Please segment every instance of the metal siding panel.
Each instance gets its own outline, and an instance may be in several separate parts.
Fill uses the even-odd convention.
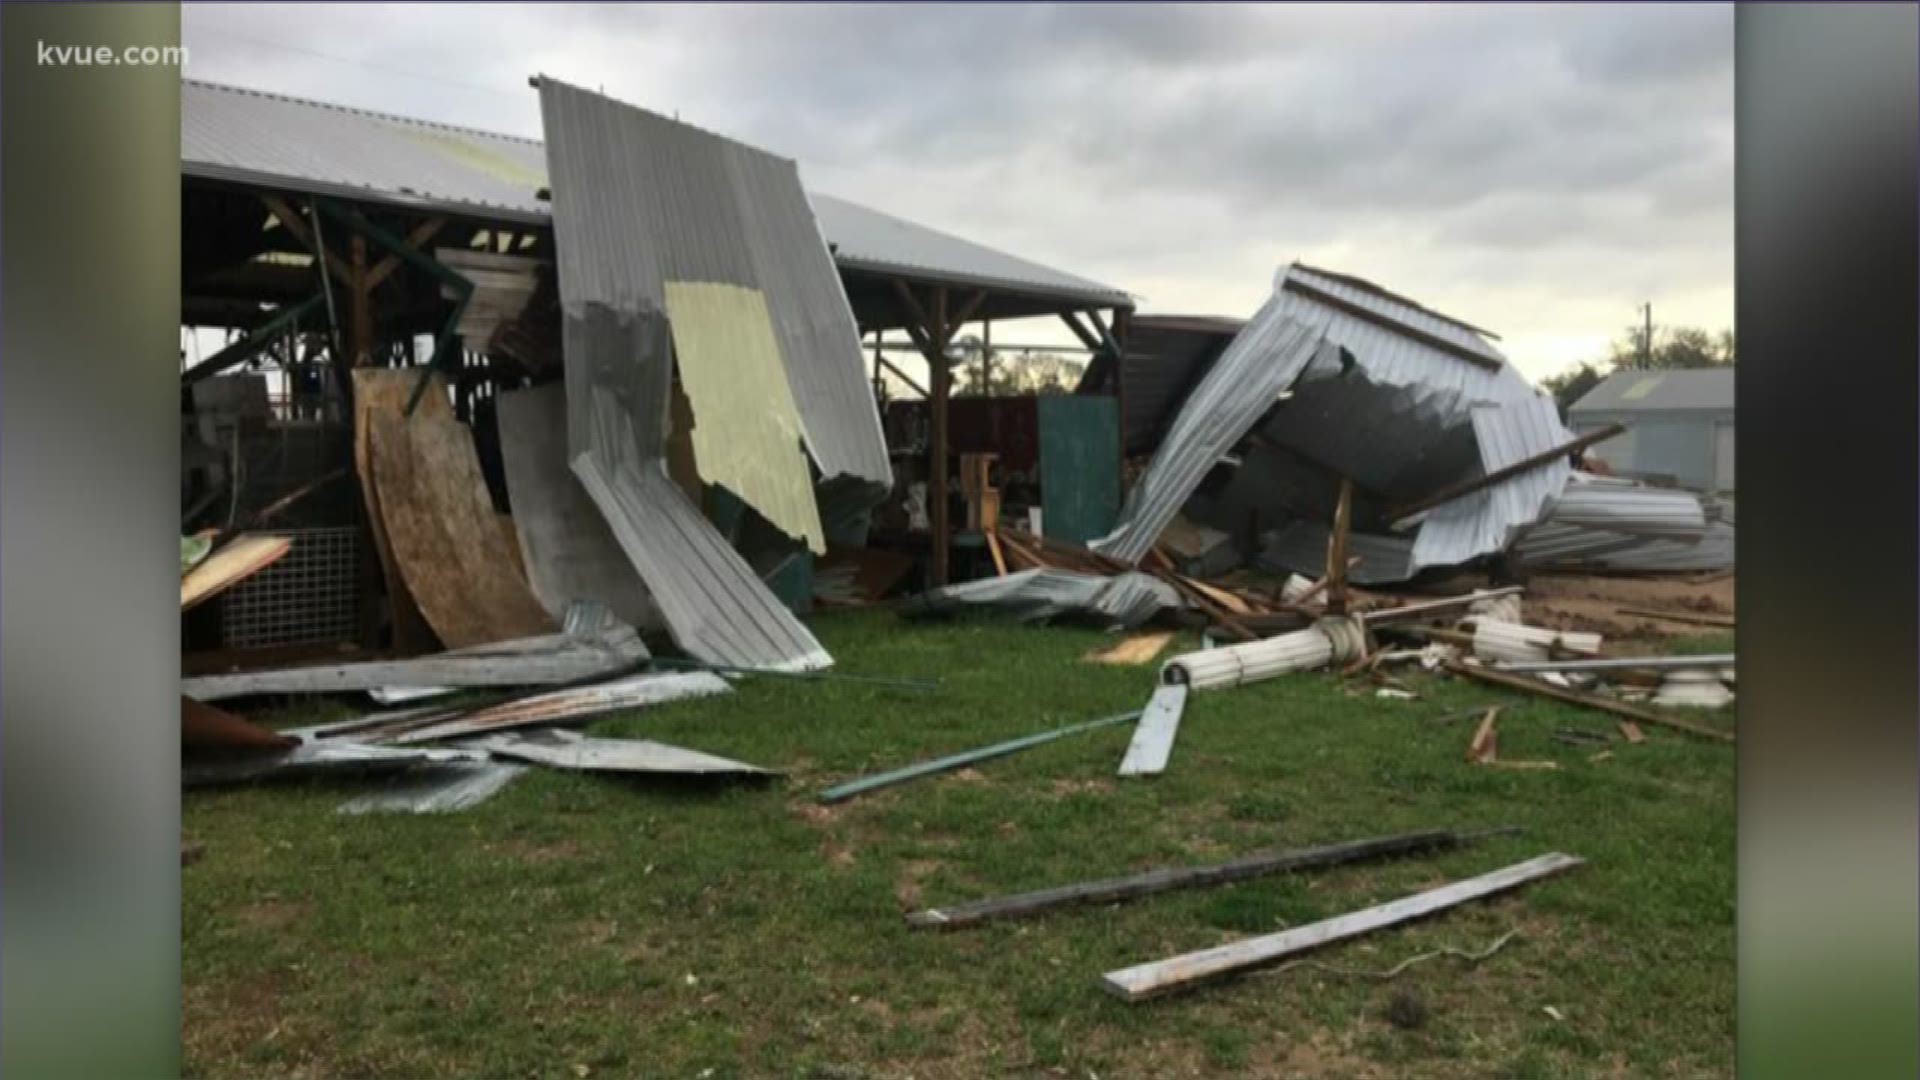
[[[664,461],[671,359],[665,315],[663,264],[677,256],[706,269],[750,270],[737,245],[731,257],[702,251],[698,221],[678,217],[704,205],[694,183],[669,155],[643,153],[642,138],[656,135],[672,149],[697,140],[686,130],[603,98],[543,78],[541,96],[548,141],[562,304],[572,468],[654,597],[676,641],[692,655],[711,662],[788,670],[825,667],[832,659],[668,477]],[[728,225],[723,219],[709,236],[718,247]]]

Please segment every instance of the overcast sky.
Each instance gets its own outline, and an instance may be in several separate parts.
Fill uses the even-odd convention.
[[[1658,323],[1730,327],[1733,291],[1733,19],[1729,6],[1003,6],[969,5],[183,5],[189,76],[538,138],[540,116],[527,76],[548,73],[797,159],[808,185],[1141,295],[1142,310],[1248,315],[1266,296],[1275,267],[1294,259],[1362,276],[1502,335],[1501,348],[1534,378],[1600,354],[1650,299]]]

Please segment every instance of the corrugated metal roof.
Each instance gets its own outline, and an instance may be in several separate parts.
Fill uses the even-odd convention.
[[[552,182],[572,467],[651,592],[678,644],[700,659],[732,665],[792,670],[826,666],[832,658],[668,476],[664,464],[672,367],[664,289],[669,279],[764,284],[771,306],[780,282],[754,282],[754,271],[784,264],[777,254],[756,249],[780,238],[754,234],[730,204],[736,192],[728,165],[735,144],[543,77],[540,90]],[[797,355],[787,358],[790,373],[803,362]],[[844,359],[858,365],[857,349]]]
[[[1575,473],[1545,518],[1545,522],[1644,536],[1698,538],[1707,526],[1706,512],[1699,498],[1691,492],[1648,486],[1628,480]]]
[[[1729,365],[1715,368],[1617,372],[1609,376],[1570,407],[1569,414],[1686,410],[1732,410],[1735,406],[1735,370]]]
[[[1363,281],[1295,264],[1276,274],[1274,295],[1245,333],[1273,318],[1313,329],[1352,360],[1297,369],[1279,388],[1293,391],[1287,400],[1266,412],[1276,390],[1243,383],[1255,369],[1230,368],[1224,355],[1202,386],[1222,378],[1212,398],[1193,392],[1180,416],[1211,413],[1235,388],[1264,413],[1258,438],[1234,477],[1210,499],[1195,499],[1198,517],[1222,529],[1239,530],[1251,516],[1262,523],[1288,522],[1271,554],[1295,560],[1306,558],[1313,529],[1324,543],[1325,524],[1307,525],[1331,512],[1334,474],[1347,477],[1377,502],[1414,500],[1456,481],[1492,472],[1563,444],[1572,437],[1561,425],[1551,403],[1511,368],[1477,330]],[[1570,475],[1565,462],[1553,462],[1441,506],[1427,514],[1412,537],[1354,535],[1353,543],[1374,545],[1376,559],[1364,574],[1373,581],[1397,580],[1427,567],[1453,565],[1506,548],[1521,529],[1536,522]],[[1285,563],[1292,569],[1316,569],[1324,560],[1324,549],[1309,561]]]
[[[1339,302],[1361,309],[1373,318],[1394,324],[1403,331],[1433,337],[1492,364],[1502,365],[1506,360],[1478,330],[1463,322],[1431,310],[1373,284],[1350,276],[1311,268],[1295,263],[1281,272],[1275,286],[1282,291],[1295,284],[1323,293]],[[1366,318],[1331,308],[1325,302],[1292,290],[1310,309],[1336,316],[1328,335],[1345,345],[1341,335],[1349,331],[1342,324],[1349,322],[1362,326],[1371,325]],[[1429,355],[1450,355],[1431,346],[1422,346]]]
[[[182,84],[182,170],[185,175],[546,224],[551,211],[535,194],[548,184],[546,154],[540,141],[190,79]],[[899,273],[960,284],[992,286],[1094,304],[1132,304],[1123,291],[827,195],[807,194],[841,268]]]
[[[1423,521],[1411,555],[1415,566],[1443,566],[1461,563],[1483,553],[1505,550],[1525,527],[1540,519],[1550,503],[1563,491],[1573,470],[1564,455],[1473,494],[1438,507]],[[1539,395],[1530,401],[1476,404],[1471,411],[1474,435],[1481,452],[1482,476],[1564,445],[1569,436],[1559,421],[1553,399]]]
[[[842,269],[866,270],[1077,299],[1097,304],[1131,305],[1134,299],[1124,291],[1027,260],[828,195],[814,193],[809,195],[824,231],[835,248],[835,260]]]

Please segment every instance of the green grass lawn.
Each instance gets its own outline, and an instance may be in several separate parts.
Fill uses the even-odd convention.
[[[1159,1077],[1163,1076],[1731,1076],[1734,1043],[1735,749],[1656,729],[1602,761],[1547,737],[1556,727],[1612,728],[1606,717],[1461,681],[1416,681],[1420,702],[1349,696],[1330,674],[1305,674],[1191,698],[1168,771],[1156,779],[1114,779],[1131,730],[1125,724],[823,808],[814,793],[855,775],[1142,705],[1157,668],[1085,664],[1081,654],[1113,639],[1097,632],[970,623],[911,625],[878,613],[818,618],[816,628],[844,671],[940,678],[933,696],[852,684],[752,680],[733,694],[604,719],[593,733],[644,736],[789,770],[781,783],[709,789],[536,770],[480,808],[447,816],[336,816],[352,784],[301,784],[185,793],[183,827],[206,854],[182,871],[185,1068],[191,1076]],[[1473,951],[1516,929],[1507,947],[1479,964],[1441,956],[1388,981],[1304,967],[1229,980],[1192,993],[1129,1006],[1098,988],[1103,971],[1346,912],[1554,850],[1588,860],[1569,874],[1316,953],[1327,964],[1374,971],[1445,945]],[[906,929],[903,910],[1240,853],[1421,829],[1507,824],[1526,831],[1440,855],[1263,879],[946,934]],[[1499,726],[1502,759],[1558,759],[1560,771],[1505,771],[1463,761],[1472,722],[1422,722],[1484,701],[1508,704]]]

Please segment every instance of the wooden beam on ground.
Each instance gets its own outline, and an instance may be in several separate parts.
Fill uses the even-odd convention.
[[[1307,950],[1425,916],[1467,902],[1500,893],[1580,865],[1584,860],[1555,852],[1484,875],[1313,924],[1107,973],[1102,980],[1103,988],[1130,1002],[1188,989],[1203,982],[1279,961]]]
[[[1449,485],[1421,499],[1390,509],[1385,516],[1397,526],[1405,519],[1491,486],[1574,453],[1626,431],[1625,425],[1615,423],[1476,478]]]
[[[1466,753],[1466,760],[1475,763],[1489,763],[1497,760],[1497,719],[1502,707],[1495,706],[1487,709],[1473,735]]]
[[[1666,727],[1699,737],[1728,742],[1735,742],[1736,735],[1694,724],[1610,699],[1559,687],[1526,677],[1506,674],[1477,665],[1466,664],[1456,660],[1447,662],[1447,670],[1482,682],[1543,696],[1571,704],[1581,705],[1638,722]]]
[[[1431,830],[1285,851],[1256,853],[1216,864],[1165,868],[909,913],[905,918],[910,927],[925,929],[961,929],[991,921],[1021,918],[1065,907],[1118,902],[1180,889],[1233,882],[1272,874],[1327,867],[1367,860],[1440,850],[1465,842],[1470,838],[1445,830]]]
[[[1155,569],[1149,572],[1155,577],[1170,584],[1177,591],[1211,617],[1213,621],[1244,642],[1258,640],[1260,636],[1210,597],[1194,588],[1178,575],[1167,571]]]
[[[1731,629],[1736,627],[1736,621],[1733,617],[1702,613],[1673,611],[1622,606],[1615,608],[1617,612],[1623,615],[1658,618],[1677,622]]]
[[[1324,606],[1327,613],[1334,615],[1345,615],[1348,609],[1349,599],[1346,577],[1347,571],[1347,552],[1351,528],[1353,487],[1351,480],[1342,476],[1329,542],[1326,573],[1326,600]]]

